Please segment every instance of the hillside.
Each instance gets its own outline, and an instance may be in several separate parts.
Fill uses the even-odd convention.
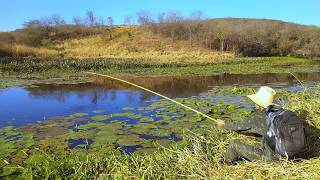
[[[183,61],[187,62],[192,61],[203,62],[211,61],[233,57],[233,53],[223,53],[213,50],[207,49],[196,43],[190,43],[184,40],[173,40],[167,37],[163,37],[156,35],[142,27],[114,27],[111,31],[111,35],[108,33],[76,39],[67,40],[55,45],[65,57],[83,58],[88,57],[90,58],[101,57],[132,58],[159,59],[166,62]]]
[[[202,20],[193,20],[185,19],[179,20],[167,18],[164,22],[157,21],[139,26],[97,26],[75,25],[69,24],[63,25],[51,26],[44,24],[35,24],[32,20],[25,28],[11,32],[0,33],[0,56],[12,56],[23,57],[27,56],[38,57],[88,58],[127,58],[136,59],[136,58],[158,62],[171,63],[181,62],[186,63],[206,63],[231,58],[237,56],[247,56],[251,57],[266,56],[320,57],[320,27],[301,25],[274,20],[260,19],[226,18]]]
[[[229,52],[220,53],[218,51],[207,49],[196,43],[189,43],[189,41],[181,40],[174,40],[154,34],[142,26],[115,26],[101,33],[87,36],[56,41],[48,46],[31,47],[33,46],[18,43],[11,45],[0,43],[0,54],[11,56],[22,56],[45,57],[84,58],[132,58],[134,59],[139,58],[148,59],[156,61],[160,60],[165,63],[186,62],[204,63],[227,58],[234,57],[233,53]]]

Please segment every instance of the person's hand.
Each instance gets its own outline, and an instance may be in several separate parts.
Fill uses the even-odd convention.
[[[219,128],[224,128],[225,126],[225,122],[222,120],[218,119],[217,124]]]

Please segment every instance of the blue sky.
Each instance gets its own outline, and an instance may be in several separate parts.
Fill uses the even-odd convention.
[[[73,16],[79,16],[84,17],[87,11],[92,10],[98,16],[106,17],[111,16],[115,19],[115,24],[123,24],[123,17],[130,15],[135,16],[136,12],[142,10],[147,10],[155,14],[165,11],[172,10],[178,10],[185,16],[189,15],[192,10],[201,10],[210,18],[233,17],[258,18],[276,19],[303,24],[320,26],[320,0],[1,0],[0,13],[0,31],[8,31],[21,28],[23,23],[29,20],[49,16],[53,14],[58,14],[70,22]]]

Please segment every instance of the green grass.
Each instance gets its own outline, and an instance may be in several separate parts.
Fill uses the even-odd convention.
[[[244,138],[244,136],[224,131],[213,126],[209,126],[205,129],[184,130],[184,140],[166,147],[162,147],[158,145],[158,150],[153,152],[142,155],[138,153],[131,156],[122,154],[117,150],[107,147],[89,151],[82,149],[70,149],[62,151],[43,150],[40,148],[33,148],[26,159],[18,166],[13,163],[8,165],[2,165],[2,176],[6,175],[11,178],[22,177],[29,179],[90,179],[103,178],[126,179],[174,179],[178,178],[205,179],[320,179],[320,157],[298,161],[293,161],[284,159],[280,162],[268,163],[259,161],[253,162],[242,161],[237,165],[228,165],[223,162],[223,156],[227,143],[234,139],[241,139],[252,142],[253,138]],[[307,121],[317,127],[320,128],[320,86],[318,86],[299,93],[291,93],[284,91],[278,91],[280,101],[288,96],[289,102],[283,105],[287,108],[295,111],[299,113],[304,110],[306,114]],[[252,93],[252,89],[232,88],[224,90],[223,94],[240,94],[244,96],[248,93]]]
[[[187,74],[210,75],[220,73],[253,73],[276,72],[288,72],[288,70],[293,72],[304,71],[314,71],[319,70],[320,64],[319,60],[283,57],[263,57],[261,58],[238,58],[221,60],[221,61],[203,64],[199,64],[195,61],[192,63],[177,62],[173,63],[165,63],[159,62],[155,59],[145,59],[141,58],[133,59],[128,58],[126,59],[111,58],[89,59],[84,59],[80,60],[76,59],[48,59],[26,58],[19,59],[13,58],[4,58],[0,59],[0,66],[2,74],[12,73],[11,74],[46,72],[68,72],[93,71],[104,72],[114,74],[125,74],[127,73],[139,75],[183,75]]]

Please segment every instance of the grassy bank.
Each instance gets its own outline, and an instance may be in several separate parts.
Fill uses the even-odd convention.
[[[267,72],[271,73],[286,72],[294,72],[315,71],[319,70],[320,65],[320,61],[316,59],[291,58],[287,57],[263,57],[259,58],[236,58],[220,60],[215,62],[207,63],[199,63],[195,61],[192,62],[176,61],[174,59],[172,63],[162,62],[157,59],[150,59],[138,58],[134,59],[128,58],[109,58],[87,59],[54,59],[32,58],[4,58],[0,59],[0,68],[2,74],[14,74],[50,72],[69,72],[92,71],[104,72],[111,74],[119,74],[154,75],[186,75],[190,74],[203,75],[211,75],[221,73],[246,74],[249,73],[262,73]]]
[[[258,162],[242,162],[237,165],[228,165],[223,162],[223,156],[227,143],[234,139],[241,139],[246,141],[253,142],[251,138],[245,138],[242,136],[234,133],[230,133],[210,125],[203,129],[184,130],[184,140],[167,147],[162,147],[158,144],[158,149],[154,153],[126,155],[107,147],[89,151],[79,148],[65,150],[59,152],[41,148],[33,148],[24,154],[20,153],[25,159],[19,165],[15,165],[12,161],[6,162],[2,161],[2,176],[6,176],[12,178],[19,177],[41,179],[60,179],[65,178],[78,179],[113,178],[117,179],[130,178],[136,179],[147,178],[173,178],[188,178],[197,179],[201,178],[210,179],[275,179],[319,179],[320,161],[319,157],[298,161],[289,161],[284,159],[280,162],[269,163],[257,161]],[[320,122],[319,108],[320,86],[298,93],[289,93],[285,91],[278,91],[280,100],[288,99],[288,103],[284,104],[288,109],[292,109],[301,115],[303,109],[308,122],[319,128]],[[249,93],[252,93],[252,89],[233,89],[223,90],[222,94],[235,94],[244,96]],[[315,141],[314,148],[319,147],[319,139]]]
[[[194,61],[193,63],[187,62],[164,63],[155,59],[127,59],[111,58],[89,59],[74,59],[30,58],[0,58],[0,78],[1,76],[0,87],[2,88],[14,86],[26,86],[38,83],[48,83],[52,82],[59,83],[65,83],[86,82],[90,81],[90,76],[81,72],[86,71],[97,72],[99,73],[120,76],[134,75],[137,76],[156,76],[195,75],[214,75],[223,73],[240,74],[276,73],[313,72],[318,72],[320,68],[320,60],[316,59],[309,59],[282,57],[263,57],[259,58],[235,58],[222,60],[210,63],[200,64]]]

